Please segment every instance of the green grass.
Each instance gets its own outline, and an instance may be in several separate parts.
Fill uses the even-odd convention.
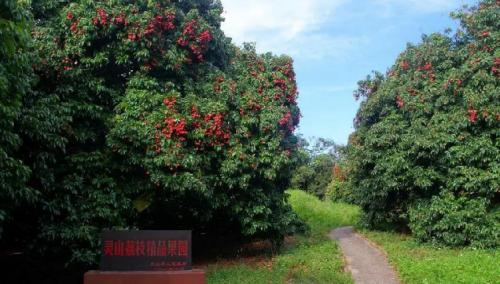
[[[326,235],[332,228],[356,224],[359,218],[360,213],[358,207],[349,204],[335,203],[320,200],[314,196],[299,190],[291,190],[287,192],[290,194],[289,202],[294,210],[299,216],[303,220],[311,227],[311,235],[317,238],[326,239]]]
[[[268,265],[263,267],[255,267],[243,263],[231,266],[214,264],[209,266],[207,271],[208,283],[236,283],[240,284],[249,283],[253,284],[266,283],[352,283],[351,276],[343,271],[343,260],[337,245],[327,237],[327,232],[334,227],[356,224],[359,212],[355,206],[320,201],[315,197],[298,190],[289,191],[290,197],[289,201],[296,213],[309,224],[311,231],[307,236],[297,236],[296,244],[286,249],[278,255],[272,257]]]
[[[326,236],[327,232],[336,227],[356,224],[359,217],[359,211],[357,207],[349,205],[321,201],[303,191],[291,190],[289,201],[296,213],[310,226],[311,230],[307,236],[296,236],[296,244],[286,249],[278,255],[259,265],[248,265],[242,260],[239,264],[230,266],[226,265],[213,264],[208,267],[208,283],[235,283],[242,284],[249,283],[253,284],[268,283],[352,283],[352,279],[348,273],[343,272],[343,261],[338,246]],[[500,283],[500,255],[497,250],[484,250],[440,248],[419,244],[409,236],[393,233],[362,230],[363,234],[384,249],[388,256],[390,261],[397,270],[403,283],[411,284],[416,283],[478,283]]]
[[[394,233],[366,231],[361,232],[384,249],[387,253],[390,261],[397,269],[401,279],[405,283],[472,283],[476,284],[483,283],[500,283],[500,255],[497,250],[483,250],[439,248],[418,244],[410,237]]]

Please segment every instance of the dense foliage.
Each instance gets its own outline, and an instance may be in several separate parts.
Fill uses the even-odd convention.
[[[0,239],[2,235],[4,223],[9,221],[12,211],[18,206],[33,199],[33,192],[24,185],[30,173],[29,169],[14,155],[21,143],[20,138],[15,129],[14,122],[20,115],[22,95],[28,90],[30,77],[30,69],[26,50],[29,40],[28,25],[29,21],[26,13],[18,6],[14,0],[1,0],[0,5],[0,186]]]
[[[325,199],[327,199],[336,202],[355,203],[352,192],[352,184],[348,181],[349,169],[349,163],[346,156],[342,156],[342,158],[337,160],[332,170],[332,176],[329,184],[326,189],[325,195]],[[344,148],[346,152],[347,147]]]
[[[334,165],[339,161],[338,150],[339,146],[337,145],[331,140],[323,138],[319,138],[309,142],[300,137],[299,140],[299,146],[297,166],[294,170],[291,182],[291,187],[295,189],[301,189],[314,195],[321,199],[323,199],[327,190],[327,186],[332,179],[332,172]]]
[[[325,194],[328,184],[332,178],[332,171],[335,161],[331,155],[327,154],[322,154],[311,158],[309,162],[297,168],[294,172],[292,180],[292,188],[298,188],[315,195],[320,198],[324,198]]]
[[[297,90],[292,60],[287,56],[257,55],[251,44],[237,49],[220,29],[222,7],[219,1],[206,0],[180,1],[115,0],[111,1],[45,1],[33,1],[31,9],[33,19],[32,46],[29,54],[34,73],[32,86],[20,100],[29,80],[23,78],[25,54],[13,52],[25,46],[20,40],[26,29],[14,8],[4,16],[12,23],[7,30],[20,36],[0,32],[2,59],[0,85],[2,92],[2,113],[8,111],[1,123],[2,168],[0,179],[2,183],[1,202],[13,207],[11,211],[0,211],[1,220],[8,219],[1,242],[3,247],[47,256],[56,254],[59,259],[79,263],[94,264],[97,257],[100,231],[105,228],[195,229],[195,233],[229,232],[240,236],[269,238],[279,245],[285,234],[293,232],[299,223],[286,200],[285,192],[296,157],[297,140],[293,133],[300,116],[296,102]],[[24,192],[32,193],[30,203],[17,204]],[[3,100],[8,92],[10,100]]]
[[[453,14],[461,21],[461,27],[454,36],[435,34],[423,37],[423,43],[408,46],[385,76],[379,73],[359,83],[359,90],[354,94],[363,100],[356,119],[356,131],[350,138],[349,166],[354,198],[361,205],[364,212],[364,222],[371,227],[391,227],[410,228],[418,239],[450,245],[471,245],[481,247],[499,246],[500,237],[500,212],[499,208],[500,168],[500,2],[492,0],[485,0],[476,7]]]

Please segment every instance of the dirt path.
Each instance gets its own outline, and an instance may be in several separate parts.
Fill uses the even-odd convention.
[[[355,283],[360,284],[400,284],[399,280],[395,271],[389,264],[384,254],[379,249],[375,247],[355,232],[353,227],[343,227],[332,230],[330,233],[330,238],[337,240],[346,260],[348,270],[352,273]]]

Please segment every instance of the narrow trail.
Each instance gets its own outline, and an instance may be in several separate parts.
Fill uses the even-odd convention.
[[[398,276],[395,271],[388,262],[386,257],[379,249],[375,247],[355,232],[353,227],[341,227],[331,231],[329,235],[332,239],[337,240],[347,263],[347,268],[352,274],[355,283],[360,284],[399,284]]]

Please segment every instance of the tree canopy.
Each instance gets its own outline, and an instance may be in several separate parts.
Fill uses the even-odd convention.
[[[418,239],[449,245],[472,245],[480,247],[498,246],[500,235],[499,189],[500,185],[500,126],[500,10],[498,1],[485,0],[477,6],[452,14],[462,23],[455,35],[435,34],[423,37],[422,44],[409,45],[386,74],[376,73],[359,83],[359,88],[355,94],[362,102],[355,121],[356,131],[351,135],[349,143],[349,176],[352,183],[354,199],[363,207],[365,224],[371,227],[384,228],[393,227],[410,228]]]

